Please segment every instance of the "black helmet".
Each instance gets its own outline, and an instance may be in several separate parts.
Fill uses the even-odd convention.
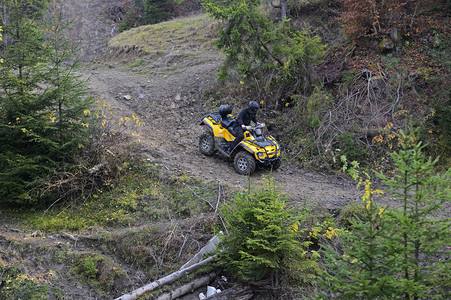
[[[224,118],[225,117],[229,114],[232,113],[232,108],[228,105],[226,104],[224,104],[220,106],[219,110],[220,116]]]
[[[254,110],[256,111],[257,110],[260,108],[258,103],[256,101],[252,101],[249,103],[249,107]]]
[[[251,101],[249,104],[249,111],[251,115],[256,115],[257,111],[259,108],[259,104],[255,101]]]

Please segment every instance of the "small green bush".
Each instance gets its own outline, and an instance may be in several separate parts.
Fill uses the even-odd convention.
[[[438,124],[440,133],[441,133],[440,139],[443,145],[441,145],[449,150],[451,149],[451,117],[450,119],[451,113],[451,102],[436,107],[436,120]]]
[[[320,89],[316,88],[314,92],[308,99],[306,105],[307,110],[306,115],[307,121],[310,127],[315,129],[319,127],[321,124],[323,116],[325,110],[329,109],[333,103],[333,97],[330,93]]]
[[[360,202],[358,203],[352,203],[343,207],[340,212],[337,219],[337,225],[340,227],[349,228],[352,224],[352,220],[356,218],[362,220],[364,219],[365,209]]]
[[[88,253],[73,257],[75,265],[71,271],[78,276],[81,280],[88,283],[98,291],[103,294],[108,294],[112,289],[116,279],[125,274],[123,270],[115,265],[109,258],[99,254],[91,253]]]
[[[220,256],[220,264],[232,275],[243,281],[248,282],[265,279],[270,279],[273,284],[277,284],[284,275],[297,282],[302,281],[307,282],[313,279],[317,270],[317,263],[314,257],[309,256],[307,249],[311,242],[300,239],[302,233],[306,229],[300,229],[300,224],[304,217],[296,217],[296,213],[286,205],[287,197],[279,193],[272,181],[268,179],[265,185],[259,188],[255,192],[249,191],[236,194],[232,201],[224,205],[221,211],[229,233],[223,237],[222,246],[224,250]]]
[[[97,264],[100,259],[99,257],[87,256],[80,258],[75,269],[75,272],[78,273],[84,277],[88,279],[94,279],[96,278],[99,271],[97,267]]]
[[[350,132],[344,132],[337,137],[339,144],[339,148],[341,151],[342,155],[344,155],[351,161],[365,162],[368,157],[368,153],[365,147],[355,135],[354,133]]]

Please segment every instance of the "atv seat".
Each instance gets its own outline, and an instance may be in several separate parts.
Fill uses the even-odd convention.
[[[236,122],[236,118],[234,116],[230,115],[232,112],[232,108],[228,105],[221,105],[219,111],[219,113],[221,117],[221,123],[223,126],[225,128],[231,132],[232,134],[231,130],[233,129],[234,122]]]
[[[235,118],[230,116],[226,116],[226,117],[221,118],[221,123],[227,130],[230,126],[231,128],[234,121],[235,123]]]

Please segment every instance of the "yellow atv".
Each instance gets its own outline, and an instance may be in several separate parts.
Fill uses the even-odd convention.
[[[200,152],[207,156],[211,156],[218,151],[227,157],[233,159],[234,167],[237,173],[244,175],[251,175],[257,166],[262,167],[270,167],[274,170],[280,167],[281,163],[281,153],[279,144],[271,135],[264,136],[262,129],[266,126],[263,124],[259,124],[253,127],[248,125],[244,133],[244,139],[232,149],[229,148],[235,139],[231,132],[233,122],[237,122],[236,118],[231,114],[232,110],[229,105],[221,105],[219,112],[213,112],[203,117],[201,124],[206,127],[204,131],[200,136],[199,141]]]

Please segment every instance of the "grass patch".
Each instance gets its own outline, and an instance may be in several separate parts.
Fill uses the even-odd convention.
[[[212,44],[214,32],[213,22],[206,13],[194,16],[182,18],[156,24],[143,26],[126,31],[118,35],[110,41],[109,46],[117,48],[125,48],[131,46],[136,46],[144,52],[151,53],[174,51],[182,49],[188,49],[194,53],[201,51],[216,50]]]
[[[0,299],[30,299],[28,300],[46,299],[48,294],[49,289],[48,285],[44,284],[37,279],[30,276],[26,274],[21,273],[20,269],[16,266],[8,266],[10,267],[2,266],[0,261],[0,277],[1,281],[0,290]]]
[[[101,294],[107,297],[112,290],[114,286],[115,281],[124,275],[125,275],[125,271],[113,263],[110,258],[96,253],[86,253],[82,254],[77,254],[72,257],[73,262],[71,272],[84,283],[88,284]]]
[[[201,213],[210,211],[217,198],[217,187],[189,177],[183,174],[170,178],[163,178],[159,176],[158,166],[150,164],[124,165],[128,168],[127,173],[116,181],[96,191],[90,198],[80,202],[63,205],[46,210],[27,210],[19,209],[5,210],[0,213],[3,219],[11,221],[34,231],[39,230],[46,233],[67,232],[82,232],[90,227],[113,227],[138,226],[150,222],[171,220],[177,218],[185,218],[199,215]]]
[[[124,67],[124,70],[129,71],[133,70],[145,64],[145,61],[144,60],[140,60],[132,63],[128,66]]]
[[[62,243],[57,249],[51,245],[42,244],[29,241],[16,241],[5,239],[3,241],[3,248],[0,246],[0,256],[9,258],[4,262],[0,259],[0,299],[64,299],[64,293],[58,285],[61,281],[61,277],[64,277],[62,269],[64,269],[63,265],[67,260],[67,250]]]

